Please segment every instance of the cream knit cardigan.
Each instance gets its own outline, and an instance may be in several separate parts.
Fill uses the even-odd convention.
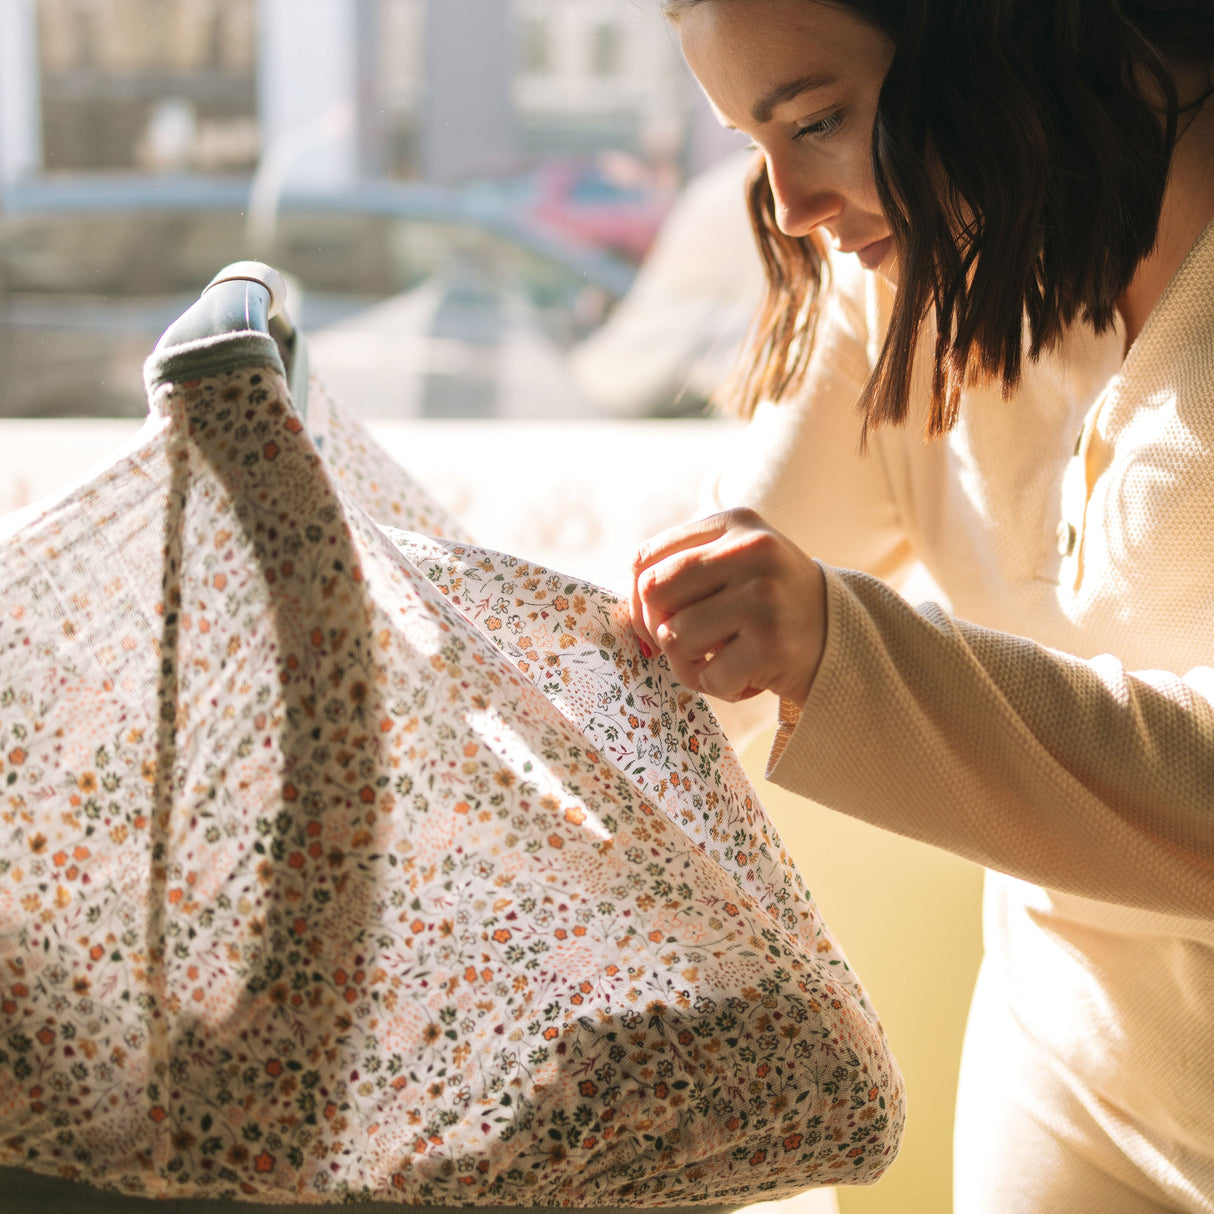
[[[750,505],[826,565],[828,625],[825,654],[808,703],[780,726],[768,778],[819,803],[987,864],[986,964],[1030,1038],[1069,1068],[1092,1100],[1116,1111],[1112,1137],[1121,1147],[1147,1143],[1165,1169],[1182,1154],[1189,1181],[1214,1201],[1214,484],[1214,223],[1197,241],[1124,360],[1124,330],[1098,335],[1077,326],[1061,348],[1028,369],[1010,401],[996,389],[968,392],[957,428],[942,442],[924,441],[922,421],[877,433],[861,458],[854,401],[876,355],[889,312],[890,288],[847,258],[838,258],[806,389],[795,403],[762,406],[709,495],[716,506]],[[915,558],[922,560],[952,603],[914,608],[888,588]]]

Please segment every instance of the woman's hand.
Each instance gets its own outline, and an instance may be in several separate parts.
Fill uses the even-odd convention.
[[[739,701],[767,689],[801,706],[807,698],[821,659],[825,640],[826,582],[819,566],[751,510],[735,509],[665,531],[639,547],[633,563],[632,623],[645,647],[663,652],[677,677],[692,688],[727,701]]]

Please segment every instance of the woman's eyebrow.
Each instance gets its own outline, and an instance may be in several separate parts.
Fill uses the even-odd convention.
[[[752,118],[756,123],[763,124],[769,121],[776,107],[805,93],[837,83],[837,77],[827,74],[817,74],[803,77],[780,85],[772,89],[755,104],[752,110]]]

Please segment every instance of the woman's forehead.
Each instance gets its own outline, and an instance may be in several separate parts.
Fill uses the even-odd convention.
[[[794,98],[833,84],[862,81],[871,76],[879,82],[888,66],[893,47],[888,37],[845,6],[805,0],[701,0],[681,13],[675,26],[686,60],[726,124],[745,128],[770,120],[774,109]]]

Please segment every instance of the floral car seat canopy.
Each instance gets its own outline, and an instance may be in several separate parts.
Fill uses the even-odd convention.
[[[784,1197],[814,1184],[873,1181],[893,1160],[904,1121],[903,1085],[878,1022],[707,705],[641,652],[623,604],[607,592],[522,559],[479,549],[314,381],[306,425],[292,404],[275,342],[253,332],[190,343],[159,353],[147,367],[150,417],[131,445],[97,474],[51,503],[9,519],[0,545],[0,1163],[134,1195],[328,1203],[372,1199],[445,1205],[675,1206]]]

